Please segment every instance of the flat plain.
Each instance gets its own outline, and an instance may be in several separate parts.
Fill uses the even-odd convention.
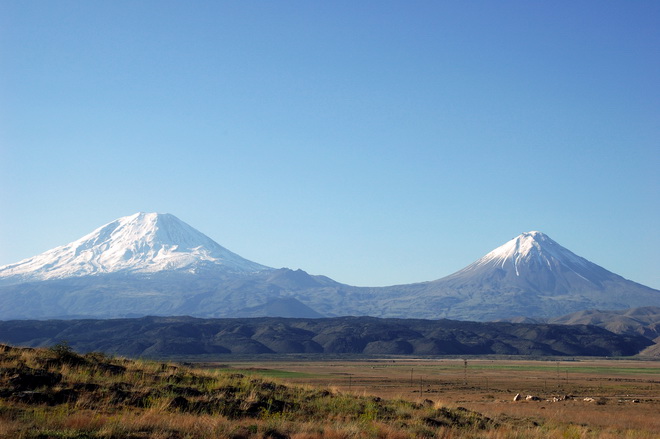
[[[566,427],[575,426],[576,430],[564,437],[584,437],[584,432],[593,429],[597,437],[660,437],[660,361],[620,359],[559,359],[531,360],[475,358],[461,359],[431,359],[398,357],[393,358],[317,361],[313,360],[229,361],[199,364],[204,368],[227,369],[246,374],[272,378],[293,384],[329,387],[344,393],[431,403],[436,406],[463,407],[496,419],[510,419],[520,422],[559,425]],[[513,401],[516,394],[521,394],[522,401]],[[529,394],[539,400],[525,400]]]

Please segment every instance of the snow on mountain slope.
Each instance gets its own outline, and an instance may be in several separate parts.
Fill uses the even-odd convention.
[[[497,271],[499,275],[521,278],[524,282],[533,284],[542,281],[538,276],[552,274],[556,281],[559,274],[561,277],[576,276],[587,282],[599,283],[612,276],[620,277],[577,255],[563,247],[543,233],[536,231],[530,231],[522,234],[502,245],[448,278],[457,277],[474,276],[480,273]],[[544,283],[543,288],[549,286]]]
[[[571,252],[540,232],[524,233],[494,250],[458,272],[434,281],[374,288],[344,285],[323,276],[312,276],[300,270],[273,269],[246,260],[219,245],[206,236],[171,215],[140,213],[114,221],[71,243],[17,263],[0,268],[0,319],[95,317],[107,318],[149,315],[187,315],[201,317],[234,317],[239,315],[308,316],[315,313],[326,316],[359,315],[405,318],[491,320],[520,316],[548,318],[587,309],[607,310],[660,305],[660,291],[629,281]]]
[[[576,267],[583,267],[589,264],[587,260],[576,255],[558,244],[543,233],[536,231],[530,231],[522,234],[490,252],[473,264],[475,266],[486,265],[495,263],[504,269],[508,266],[513,268],[517,276],[520,276],[519,266],[530,266],[535,263],[539,265],[545,265],[550,268],[559,264],[570,265]]]
[[[497,248],[463,269],[442,279],[417,285],[407,306],[425,306],[437,313],[437,317],[484,320],[518,316],[535,317],[547,317],[561,315],[589,308],[614,309],[660,305],[660,291],[627,280],[571,252],[540,232],[533,231],[524,233]],[[399,287],[403,292],[407,289]]]
[[[146,213],[138,213],[133,215],[120,218],[105,225],[78,240],[16,263],[0,267],[0,283],[5,284],[123,272],[148,273],[170,270],[187,270],[192,272],[201,267],[216,266],[232,272],[256,272],[270,268],[245,259],[224,248],[208,237],[170,214]]]

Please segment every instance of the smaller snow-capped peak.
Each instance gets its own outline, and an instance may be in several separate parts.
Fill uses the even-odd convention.
[[[511,267],[515,269],[516,275],[520,275],[519,267],[523,265],[544,265],[551,269],[557,265],[584,266],[590,263],[585,259],[576,255],[569,250],[560,245],[543,233],[538,231],[531,231],[523,233],[510,241],[490,252],[473,264],[477,266],[489,264],[495,264],[503,268]]]
[[[168,270],[179,270],[186,269],[192,271],[201,264],[222,266],[230,271],[249,272],[261,271],[269,268],[249,261],[226,249],[202,233],[170,214],[148,213],[138,213],[117,219],[70,243],[16,263],[0,267],[0,279],[5,278],[21,281],[28,281],[72,277],[119,272],[147,273]]]

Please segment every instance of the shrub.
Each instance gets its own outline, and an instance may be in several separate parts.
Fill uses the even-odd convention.
[[[75,353],[68,343],[67,341],[61,341],[48,349],[51,354],[59,364],[80,365],[87,363],[87,360],[79,354]]]

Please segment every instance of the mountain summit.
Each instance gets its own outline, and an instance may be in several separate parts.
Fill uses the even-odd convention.
[[[536,231],[531,231],[520,235],[497,248],[463,269],[445,279],[476,279],[493,278],[502,281],[506,279],[510,282],[529,288],[546,291],[551,290],[571,289],[575,282],[589,282],[595,285],[600,285],[604,280],[614,278],[618,279],[622,278],[577,255],[563,247],[543,233]]]
[[[512,316],[543,317],[560,315],[585,309],[619,309],[660,304],[660,292],[628,280],[597,265],[563,247],[541,232],[531,231],[522,234],[495,249],[458,272],[441,279],[425,284],[419,296],[435,309],[440,310],[440,317],[463,318],[486,320]]]
[[[660,291],[629,281],[573,253],[538,231],[524,233],[495,249],[458,272],[434,281],[374,288],[345,285],[323,276],[312,276],[301,270],[273,269],[247,260],[231,252],[170,214],[139,213],[118,219],[73,242],[11,265],[0,267],[0,319],[30,319],[91,317],[100,318],[158,315],[185,315],[197,317],[310,317],[363,316],[430,319],[493,320],[520,316],[548,318],[588,309],[608,310],[660,305]]]
[[[587,260],[576,255],[558,244],[543,233],[536,231],[530,231],[522,234],[490,252],[475,263],[476,266],[491,265],[498,266],[503,269],[509,268],[516,272],[516,276],[520,276],[519,268],[532,270],[546,266],[550,268],[563,265],[578,268],[590,264]]]
[[[101,227],[73,242],[50,250],[17,263],[0,267],[0,280],[3,284],[66,278],[113,273],[149,273],[173,270],[185,270],[193,272],[201,268],[214,267],[233,272],[255,272],[269,268],[249,261],[226,249],[202,233],[170,214],[150,213],[138,213],[133,215],[120,218]]]

